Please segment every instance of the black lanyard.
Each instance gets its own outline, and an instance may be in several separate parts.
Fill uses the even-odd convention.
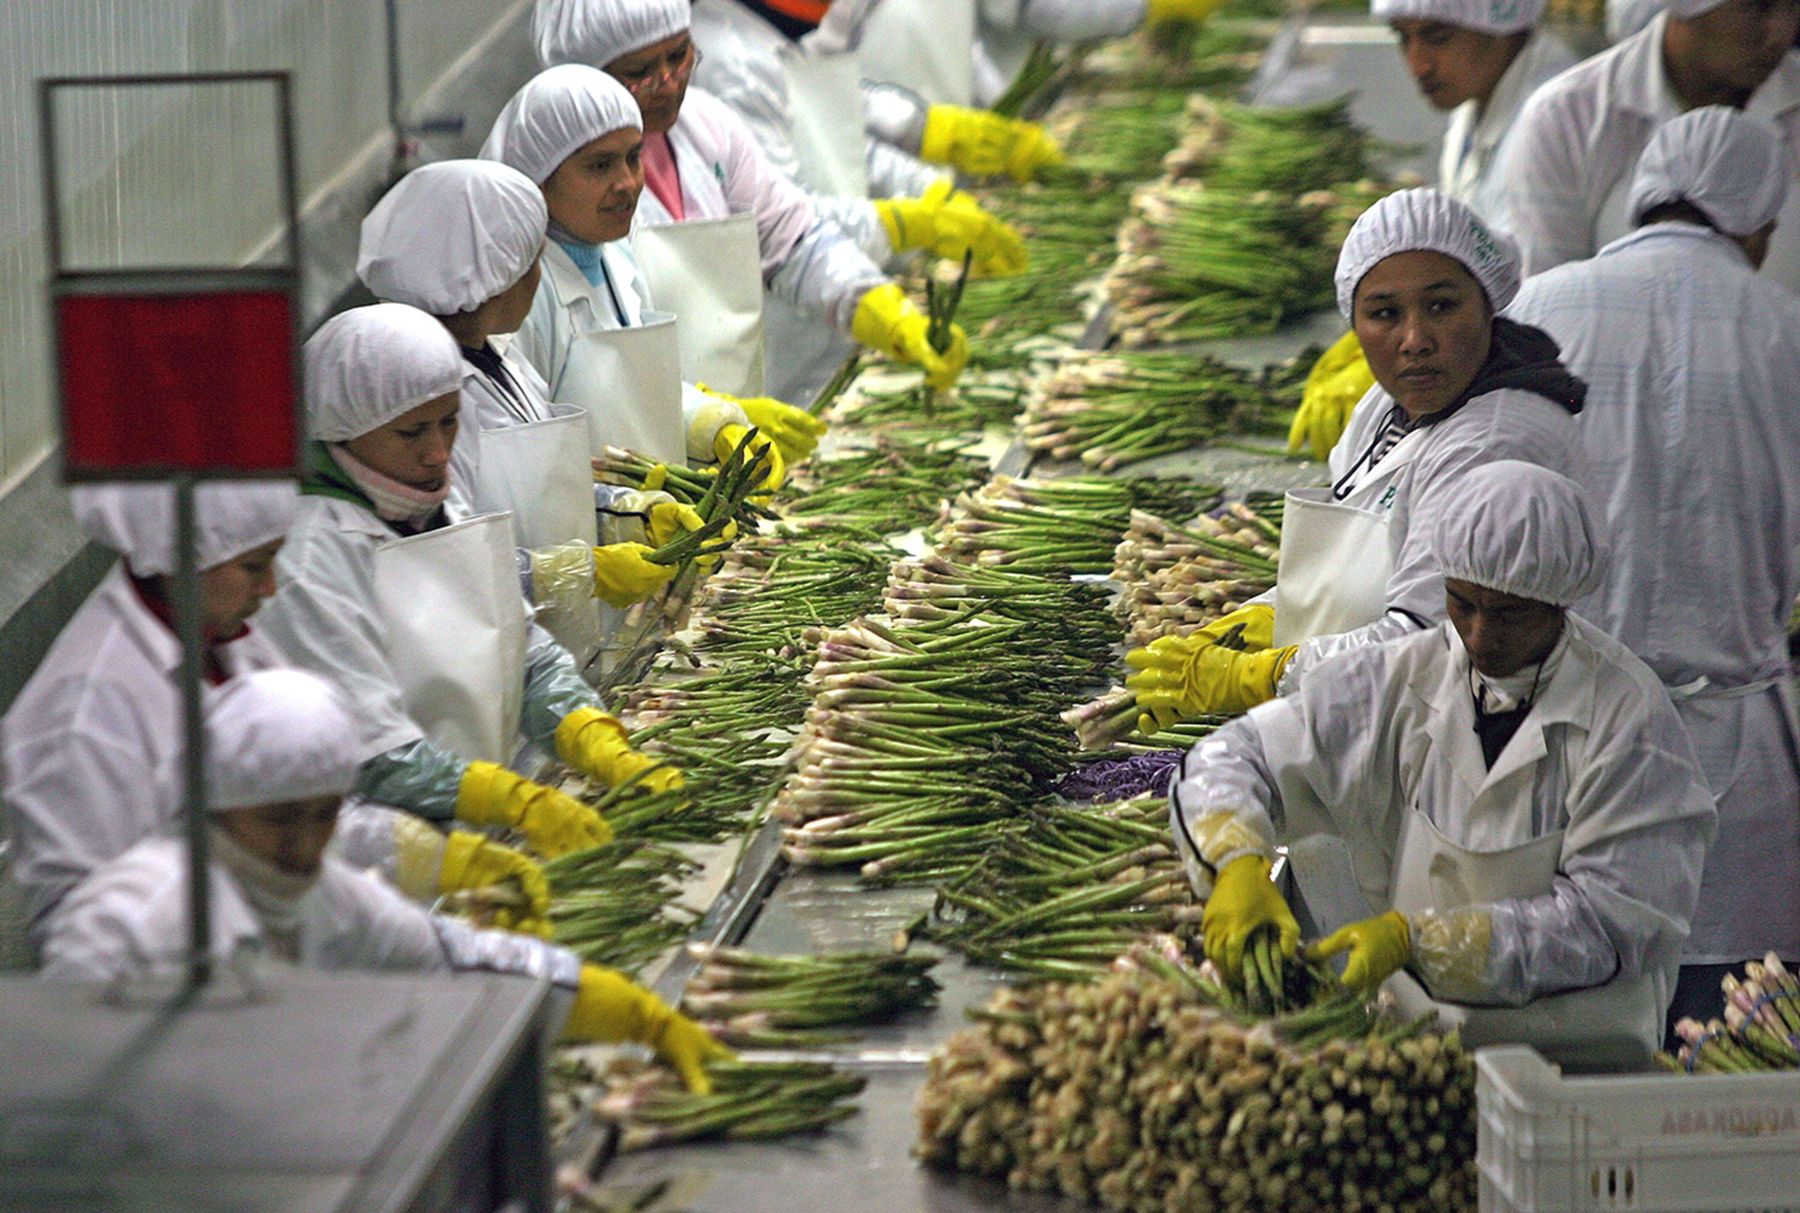
[[[1490,770],[1532,709],[1542,672],[1544,662],[1540,660],[1527,696],[1512,708],[1502,711],[1489,712],[1484,709],[1482,702],[1484,688],[1478,683],[1476,670],[1470,666],[1471,692],[1475,716],[1474,728],[1481,745],[1486,766]]]

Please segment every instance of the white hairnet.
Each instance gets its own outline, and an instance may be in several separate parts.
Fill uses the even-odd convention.
[[[1526,599],[1567,607],[1599,587],[1606,567],[1605,544],[1580,486],[1561,474],[1525,461],[1506,460],[1485,464],[1464,476],[1455,488],[1455,499],[1445,507],[1433,536],[1433,550],[1441,575]]]
[[[206,709],[208,808],[219,811],[346,794],[351,790],[358,767],[356,728],[347,705],[334,685],[315,674],[297,669],[270,669],[232,677],[209,696]]]
[[[1497,35],[1517,33],[1534,27],[1542,16],[1546,6],[1546,0],[1371,0],[1371,15],[1383,21],[1411,19],[1440,21],[1460,27]]]
[[[71,506],[80,525],[91,538],[125,557],[132,572],[141,577],[166,576],[176,572],[176,520],[175,489],[168,484],[86,484],[71,489]],[[292,481],[220,482],[203,483],[195,487],[195,567],[203,572],[285,536],[297,510],[298,492]]]
[[[1396,191],[1377,202],[1359,217],[1343,243],[1335,275],[1338,309],[1349,319],[1356,287],[1375,265],[1390,256],[1411,251],[1433,251],[1461,262],[1482,287],[1494,312],[1502,311],[1516,295],[1521,280],[1521,258],[1512,238],[1485,225],[1468,206],[1430,187]]]
[[[565,64],[544,70],[518,90],[503,108],[479,153],[483,160],[501,161],[541,186],[570,155],[596,139],[622,129],[642,130],[641,110],[633,97],[619,82],[599,69],[578,64]]]
[[[533,264],[545,242],[548,218],[545,201],[536,184],[511,166],[484,160],[454,160],[426,165],[407,174],[386,194],[363,221],[356,273],[380,299],[409,304],[439,317],[471,311],[520,281]]]
[[[602,68],[620,58],[687,31],[691,24],[691,0],[537,0],[532,19],[533,40],[541,63],[547,66],[576,63]]]
[[[1726,0],[1663,0],[1661,8],[1677,18],[1692,18],[1700,16],[1723,4]]]
[[[1658,127],[1640,156],[1631,186],[1628,213],[1638,223],[1646,211],[1664,203],[1687,202],[1705,214],[1719,231],[1732,236],[1750,236],[1775,219],[1785,200],[1790,172],[1786,153],[1775,131],[1757,119],[1724,106],[1709,106],[1686,112]]]
[[[325,441],[347,441],[372,431],[428,401],[460,390],[464,363],[457,343],[439,321],[421,310],[401,303],[383,303],[347,310],[325,322],[303,347],[305,399],[310,436]]]

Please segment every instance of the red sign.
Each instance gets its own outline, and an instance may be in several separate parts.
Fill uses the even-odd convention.
[[[277,472],[294,469],[298,464],[293,318],[289,296],[279,291],[247,290],[215,293],[68,294],[55,299],[67,477],[73,479],[183,472]]]

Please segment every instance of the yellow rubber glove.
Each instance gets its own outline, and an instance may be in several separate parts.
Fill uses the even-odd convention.
[[[1220,643],[1235,629],[1241,628],[1236,638],[1236,647],[1248,652],[1259,652],[1269,648],[1273,639],[1274,610],[1272,605],[1258,602],[1246,605],[1228,613],[1212,623],[1201,628],[1191,635],[1205,638],[1216,644]]]
[[[767,471],[760,487],[771,493],[785,483],[787,472],[787,461],[784,457],[779,443],[758,429],[747,454],[765,452]],[[750,432],[750,427],[733,424],[721,425],[713,440],[714,453],[722,466]]]
[[[698,389],[718,398],[736,404],[762,437],[773,441],[787,464],[797,463],[811,454],[816,448],[819,440],[829,429],[828,423],[800,408],[771,397],[739,397],[716,391],[703,383],[695,385]]]
[[[687,503],[670,501],[653,504],[648,511],[648,521],[645,530],[651,546],[660,547],[670,542],[679,535],[701,529],[704,525],[704,520],[695,508]]]
[[[1223,6],[1224,0],[1147,0],[1146,25],[1153,27],[1168,23],[1203,24]]]
[[[645,771],[649,771],[639,783],[649,790],[658,792],[684,787],[684,778],[679,770],[631,748],[626,730],[616,718],[596,708],[584,707],[570,712],[559,724],[554,735],[556,753],[560,759],[586,776],[615,787]]]
[[[1323,960],[1344,952],[1350,955],[1340,979],[1344,986],[1366,993],[1371,992],[1392,974],[1407,964],[1411,956],[1410,933],[1406,918],[1397,911],[1390,910],[1384,914],[1349,924],[1309,946],[1306,957],[1312,960]]]
[[[527,779],[493,763],[478,761],[470,763],[460,782],[455,811],[457,819],[469,825],[519,829],[539,855],[552,859],[568,853],[606,844],[614,833],[597,811],[558,790]]]
[[[950,178],[939,178],[918,198],[893,198],[873,202],[896,252],[922,248],[942,258],[958,261],[972,250],[971,273],[979,278],[1021,274],[1029,265],[1025,243],[1015,228],[985,211],[971,195],[956,189]]]
[[[624,542],[593,548],[594,593],[610,606],[621,609],[648,598],[672,579],[678,570],[675,565],[659,564],[647,559],[653,549],[643,544]]]
[[[1135,672],[1125,680],[1141,709],[1140,730],[1148,733],[1177,721],[1202,715],[1239,713],[1275,697],[1279,679],[1298,647],[1288,646],[1251,653],[1223,648],[1209,638],[1195,635],[1186,637],[1167,636],[1127,653],[1126,662]]]
[[[960,325],[952,324],[951,348],[942,355],[932,349],[927,335],[929,324],[927,317],[914,306],[897,284],[885,283],[866,292],[859,302],[853,322],[852,337],[862,344],[899,360],[915,363],[924,369],[928,386],[943,391],[954,384],[967,362],[969,353],[967,338]]]
[[[949,165],[970,176],[985,177],[1004,172],[1019,181],[1028,181],[1044,168],[1062,163],[1062,152],[1052,137],[1037,123],[1003,117],[986,110],[947,105],[933,105],[927,112],[919,157],[933,163]]]
[[[736,1055],[694,1022],[622,974],[594,965],[583,965],[576,999],[564,1027],[564,1040],[586,1042],[632,1042],[647,1045],[679,1075],[688,1089],[697,1094],[708,1094],[712,1090],[704,1068],[707,1062],[732,1060]]]
[[[1290,957],[1296,953],[1300,926],[1270,876],[1273,861],[1262,854],[1239,855],[1218,872],[1202,913],[1202,934],[1205,953],[1234,985],[1241,983],[1243,954],[1252,932],[1264,926],[1274,926],[1278,933],[1281,952]]]
[[[1313,459],[1325,461],[1347,427],[1355,406],[1375,382],[1355,333],[1351,330],[1321,355],[1308,375],[1301,404],[1290,427],[1287,450],[1291,454],[1298,454],[1310,443]]]
[[[518,910],[503,907],[496,915],[495,926],[548,939],[553,933],[548,917],[550,897],[548,887],[539,865],[516,850],[472,832],[455,829],[447,837],[437,890],[443,894],[479,889],[513,882],[526,899],[526,906]]]

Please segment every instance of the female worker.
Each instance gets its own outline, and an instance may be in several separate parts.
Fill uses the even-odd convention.
[[[465,160],[440,162],[412,171],[389,191],[363,222],[357,273],[376,296],[434,314],[457,341],[463,358],[464,426],[452,458],[452,480],[466,489],[477,510],[511,510],[518,544],[535,550],[582,540],[571,550],[578,557],[600,537],[606,544],[593,552],[593,592],[612,606],[624,607],[665,582],[675,570],[646,560],[645,541],[658,546],[702,523],[695,511],[667,495],[593,484],[588,448],[596,441],[632,445],[608,415],[589,420],[580,409],[554,405],[538,372],[501,342],[519,328],[538,291],[547,220],[544,198],[534,183],[502,163]]]
[[[699,1027],[617,972],[584,964],[571,952],[516,934],[481,929],[424,911],[327,852],[341,801],[357,778],[360,728],[331,684],[302,670],[271,670],[234,677],[212,698],[207,711],[208,804],[212,815],[210,877],[213,955],[226,961],[243,949],[259,950],[282,961],[325,970],[489,971],[546,978],[554,993],[548,1021],[569,1041],[634,1041],[650,1045],[693,1089],[706,1090],[705,1062],[731,1055]],[[69,895],[48,924],[42,976],[49,980],[100,981],[178,970],[186,961],[188,853],[179,838],[160,836],[145,839],[95,872]]]
[[[76,519],[90,537],[122,558],[75,613],[2,723],[13,877],[26,898],[34,941],[58,900],[92,869],[177,818],[181,805],[179,762],[183,747],[179,686],[180,643],[174,632],[169,579],[175,568],[174,492],[165,485],[78,486],[71,494]],[[208,686],[234,673],[283,664],[271,643],[248,622],[274,589],[274,562],[295,512],[297,494],[287,483],[211,483],[196,489],[197,554]],[[378,870],[419,900],[508,878],[539,891],[544,883],[534,864],[509,848],[461,830],[448,838],[411,818],[381,807],[358,803],[347,817],[348,860]],[[548,907],[541,895],[531,908],[536,915]]]
[[[787,463],[807,456],[826,427],[802,411],[767,397],[729,398],[683,385],[671,351],[652,344],[669,333],[669,319],[657,316],[647,282],[627,241],[643,186],[641,118],[636,103],[622,85],[596,68],[567,65],[543,71],[519,90],[504,107],[482,149],[482,159],[501,162],[537,185],[547,209],[549,240],[543,247],[541,279],[511,349],[540,374],[551,398],[576,402],[618,422],[618,442],[665,461],[726,459],[756,424],[759,448],[768,449],[770,485],[781,483]]]
[[[544,64],[579,63],[599,67],[626,86],[643,109],[643,160],[648,189],[639,206],[638,225],[647,228],[749,213],[755,217],[763,283],[771,294],[824,318],[833,328],[893,357],[922,366],[932,387],[949,387],[968,359],[967,338],[956,325],[942,354],[929,341],[927,318],[840,227],[817,212],[807,195],[770,165],[743,122],[714,97],[688,87],[698,54],[690,34],[690,0],[542,0],[534,14],[534,36]]]
[[[1566,608],[1601,583],[1605,555],[1595,519],[1573,481],[1540,467],[1504,460],[1473,470],[1436,522],[1432,548],[1447,600],[1448,622],[1385,645],[1352,650],[1320,667],[1298,693],[1261,706],[1187,753],[1172,793],[1172,824],[1192,880],[1208,898],[1202,927],[1207,954],[1235,976],[1249,935],[1269,926],[1292,955],[1299,927],[1269,876],[1274,843],[1291,839],[1294,870],[1308,909],[1332,932],[1308,950],[1315,959],[1348,952],[1344,983],[1367,991],[1407,967],[1389,986],[1409,1015],[1433,1008],[1461,1027],[1468,1044],[1526,1041],[1565,1065],[1646,1064],[1657,1046],[1715,821],[1712,801],[1679,719],[1655,675],[1623,646]],[[1331,865],[1324,839],[1342,840],[1350,863]]]
[[[1498,167],[1508,133],[1526,98],[1541,84],[1574,64],[1578,57],[1550,31],[1538,28],[1545,0],[1372,0],[1370,12],[1395,30],[1407,68],[1428,103],[1451,114],[1440,154],[1439,190],[1469,206],[1489,227],[1505,229],[1504,186]],[[1322,358],[1310,377],[1290,433],[1289,451],[1297,453],[1309,442],[1315,458],[1325,459],[1346,428],[1352,411],[1373,380],[1352,332]]]
[[[611,832],[593,808],[506,770],[521,732],[583,774],[614,786],[641,774],[652,788],[679,785],[679,774],[630,749],[622,726],[603,710],[564,649],[528,619],[518,586],[510,519],[504,514],[461,518],[448,511],[450,452],[457,432],[464,359],[440,322],[405,304],[379,304],[339,314],[320,328],[303,348],[309,434],[300,515],[277,565],[281,591],[268,612],[264,629],[288,660],[332,677],[347,694],[359,726],[359,793],[435,820],[518,829],[547,858],[605,842]]]
[[[1290,494],[1283,530],[1281,573],[1271,601],[1256,602],[1189,636],[1164,638],[1127,655],[1145,724],[1208,713],[1236,713],[1296,687],[1331,655],[1431,629],[1445,617],[1442,581],[1430,548],[1435,521],[1462,495],[1467,474],[1485,464],[1512,458],[1567,472],[1580,446],[1574,421],[1586,388],[1559,363],[1557,346],[1544,332],[1496,316],[1519,289],[1519,261],[1510,240],[1488,228],[1464,205],[1432,189],[1412,189],[1387,196],[1359,217],[1342,247],[1336,277],[1339,307],[1362,344],[1377,382],[1358,405],[1347,432],[1331,455],[1332,489]],[[1240,633],[1244,651],[1218,643]]]

